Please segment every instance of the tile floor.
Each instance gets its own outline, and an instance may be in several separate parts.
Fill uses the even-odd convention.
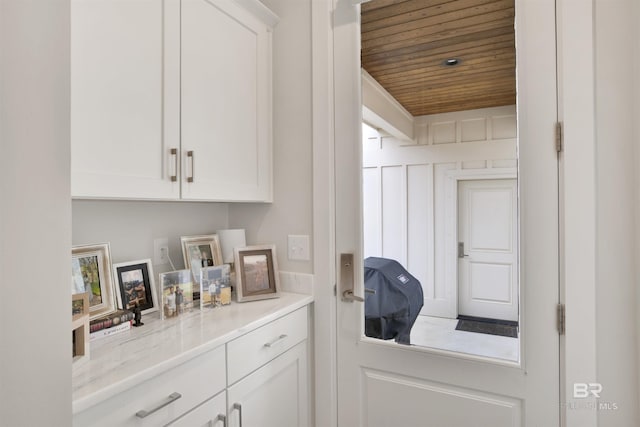
[[[414,324],[411,333],[411,344],[421,346],[458,352],[475,355],[488,357],[517,362],[519,358],[519,339],[485,334],[460,331],[455,330],[458,321],[454,319],[447,319],[420,315]]]

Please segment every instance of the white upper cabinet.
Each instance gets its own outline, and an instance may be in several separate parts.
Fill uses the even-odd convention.
[[[181,90],[183,163],[185,170],[182,195],[185,199],[269,200],[271,192],[271,89],[270,32],[265,24],[235,3],[228,0],[182,0]]]
[[[256,0],[72,0],[72,197],[88,198],[235,201],[270,201],[272,188],[271,71],[271,30],[278,18]]]

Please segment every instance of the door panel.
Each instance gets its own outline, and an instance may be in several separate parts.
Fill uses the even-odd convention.
[[[489,180],[459,181],[458,196],[458,240],[464,247],[464,256],[458,258],[459,314],[463,315],[514,321],[518,321],[517,230],[517,182],[514,178],[503,180]]]
[[[363,374],[365,378],[364,387],[366,394],[366,426],[373,427],[403,426],[407,427],[452,425],[461,426],[519,426],[521,421],[521,401],[516,399],[429,381],[417,381],[413,378],[366,369]],[[465,408],[465,411],[450,411],[454,407]],[[394,402],[394,406],[390,408],[390,402]],[[415,410],[421,408],[420,412]]]
[[[558,299],[557,159],[553,147],[553,131],[557,112],[555,89],[555,0],[516,1],[518,80],[519,167],[521,255],[520,282],[522,287],[521,328],[522,360],[518,363],[503,362],[451,352],[407,346],[364,337],[363,303],[338,300],[336,313],[337,337],[337,354],[338,426],[390,425],[436,425],[440,427],[467,425],[481,425],[475,415],[489,417],[486,425],[494,426],[559,426],[559,342],[555,324],[555,309]],[[341,253],[354,253],[355,295],[363,297],[362,250],[362,181],[359,8],[346,1],[336,1],[333,19],[333,51],[335,151],[335,259],[338,266]],[[456,235],[454,219],[452,230],[435,229],[435,245]],[[434,177],[438,177],[445,166],[439,165],[434,170]],[[446,212],[433,212],[437,222]],[[338,283],[341,272],[339,266],[336,273]]]

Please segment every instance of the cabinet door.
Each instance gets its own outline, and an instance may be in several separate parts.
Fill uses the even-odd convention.
[[[271,35],[266,25],[234,2],[227,0],[182,0],[181,98],[181,135],[183,163],[182,199],[198,200],[241,201],[269,201],[271,192]]]
[[[166,425],[166,427],[226,427],[225,416],[226,418],[226,396],[224,392],[222,392],[176,420]]]
[[[179,197],[179,180],[171,182],[170,175],[177,175],[179,146],[179,0],[71,0],[71,106],[72,196],[77,197],[170,199]],[[176,157],[171,155],[171,148],[177,149]]]
[[[232,386],[228,388],[228,402],[229,426],[240,427],[297,427],[309,425],[307,363],[306,340],[283,354]]]

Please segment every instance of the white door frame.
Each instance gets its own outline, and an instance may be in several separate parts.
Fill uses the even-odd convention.
[[[445,185],[445,237],[446,241],[445,252],[445,286],[448,304],[447,314],[454,319],[458,316],[458,260],[457,253],[458,231],[458,181],[477,180],[500,179],[517,179],[517,168],[505,168],[503,169],[476,169],[458,170],[458,169],[447,171],[445,175],[447,179]]]

